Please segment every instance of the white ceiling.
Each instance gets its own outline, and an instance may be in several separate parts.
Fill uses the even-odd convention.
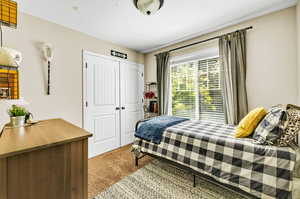
[[[271,12],[295,5],[297,0],[166,0],[161,10],[152,16],[146,16],[140,13],[135,7],[132,0],[17,0],[21,11],[73,29],[85,33],[103,40],[106,40],[142,52],[149,52],[171,44],[191,38],[236,23]]]

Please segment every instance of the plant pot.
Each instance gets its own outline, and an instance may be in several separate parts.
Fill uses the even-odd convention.
[[[12,127],[21,127],[25,125],[25,116],[18,116],[16,117],[10,117],[10,122]]]

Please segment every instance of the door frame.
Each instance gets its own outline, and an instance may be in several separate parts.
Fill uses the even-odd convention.
[[[82,52],[82,128],[85,129],[87,121],[87,116],[86,118],[87,113],[85,112],[87,111],[86,106],[86,101],[88,104],[87,99],[86,87],[87,85],[87,77],[86,64],[87,64],[86,60],[86,56],[89,55],[96,56],[102,58],[109,59],[109,60],[122,62],[124,63],[135,64],[139,65],[140,68],[141,66],[143,73],[143,77],[144,75],[144,64],[140,64],[132,61],[126,60],[120,58],[104,55],[86,50],[83,49]],[[142,110],[143,112],[145,111],[143,110]]]

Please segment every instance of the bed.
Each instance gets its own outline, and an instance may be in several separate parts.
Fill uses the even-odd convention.
[[[238,139],[233,136],[235,130],[234,126],[227,125],[209,122],[188,120],[165,129],[162,135],[161,142],[158,144],[136,137],[133,146],[134,153],[137,159],[143,154],[149,154],[166,159],[175,163],[189,168],[195,171],[209,176],[219,182],[230,185],[246,192],[258,198],[268,198],[293,199],[300,198],[300,182],[299,173],[300,157],[296,151],[289,147],[264,146],[255,144],[253,140],[248,138]]]

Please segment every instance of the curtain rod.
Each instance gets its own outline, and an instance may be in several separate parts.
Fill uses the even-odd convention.
[[[184,48],[186,48],[202,43],[217,39],[219,39],[219,38],[228,34],[233,33],[238,31],[247,30],[254,29],[252,28],[254,27],[250,26],[243,29],[240,29],[232,32],[217,36],[204,40],[200,41],[194,43],[179,47],[172,49],[168,51],[164,51],[166,52],[170,52],[168,53],[175,51],[180,50]],[[154,55],[156,56],[159,54]]]

